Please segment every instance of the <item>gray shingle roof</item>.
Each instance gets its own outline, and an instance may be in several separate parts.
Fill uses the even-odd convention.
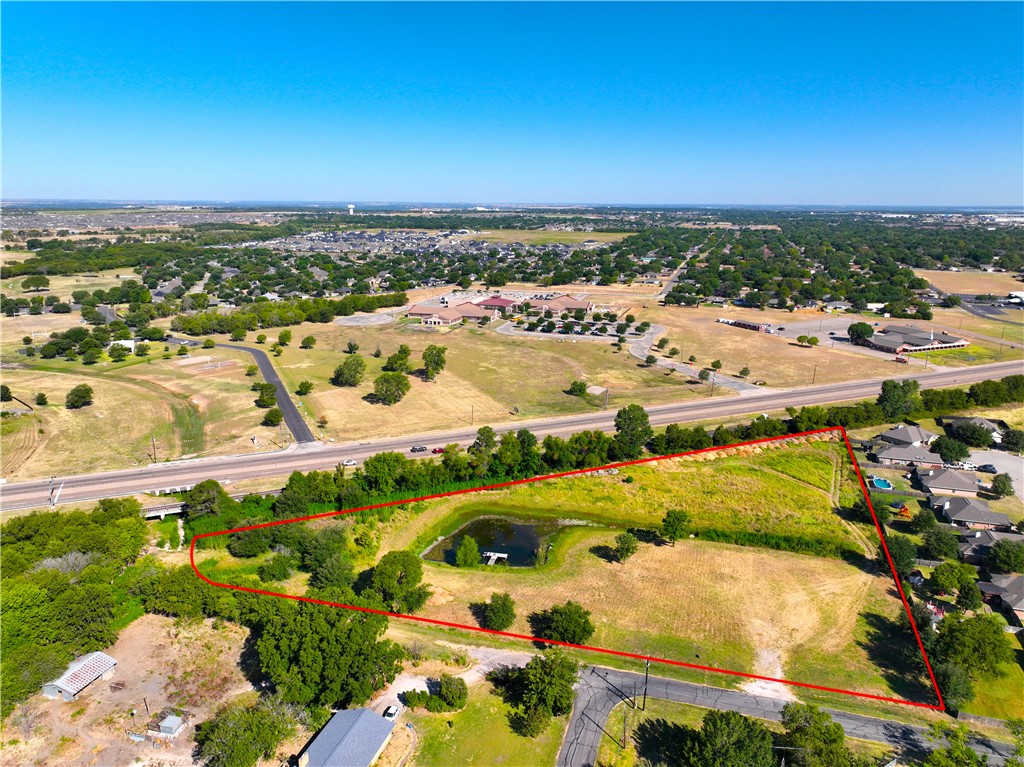
[[[879,438],[887,442],[898,445],[911,445],[930,442],[938,436],[915,425],[900,425],[881,434]]]
[[[983,593],[998,595],[1006,605],[1015,610],[1024,609],[1024,575],[999,575],[991,577],[991,583],[979,583],[978,587]]]
[[[307,746],[303,754],[308,757],[308,767],[368,767],[388,738],[394,726],[394,722],[386,720],[369,709],[339,710]]]
[[[1007,526],[1011,526],[1011,521],[1007,515],[997,512],[992,512],[985,502],[972,498],[956,497],[931,498],[933,507],[941,508],[944,514],[950,522],[973,523]]]
[[[943,462],[939,455],[919,446],[904,446],[890,445],[874,451],[877,459],[895,461],[905,463],[925,463],[939,465]]]
[[[958,491],[964,492],[969,491],[977,491],[977,483],[966,475],[960,472],[944,469],[918,471],[918,477],[927,492]]]

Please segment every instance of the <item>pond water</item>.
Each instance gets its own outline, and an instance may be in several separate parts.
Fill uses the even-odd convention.
[[[561,528],[556,520],[526,520],[497,517],[481,517],[472,521],[434,545],[423,555],[426,560],[454,564],[455,550],[464,536],[471,536],[476,542],[482,556],[485,552],[503,553],[508,555],[507,565],[514,567],[529,567],[535,565],[538,551],[549,546],[549,539]]]

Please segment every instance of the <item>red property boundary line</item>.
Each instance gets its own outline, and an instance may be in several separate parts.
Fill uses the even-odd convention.
[[[945,705],[902,586],[898,577],[868,491],[844,427],[839,426],[756,440],[664,456],[656,456],[637,460],[522,479],[475,488],[468,488],[415,498],[393,501],[350,509],[322,513],[296,518],[279,520],[222,531],[199,534],[193,537],[190,548],[190,563],[197,576],[209,585],[222,588],[374,614],[422,623],[460,629],[531,642],[537,642],[645,661],[757,680],[945,712]],[[624,651],[546,639],[510,632],[351,605],[213,581],[199,571],[195,562],[195,545],[200,539],[251,530],[454,496],[486,490],[498,489],[563,477],[585,475],[604,469],[637,465],[675,458],[832,432],[840,432],[872,517],[889,565],[890,571],[926,667],[938,704],[931,704],[736,671]]]

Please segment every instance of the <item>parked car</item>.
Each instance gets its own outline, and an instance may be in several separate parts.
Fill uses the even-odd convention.
[[[434,454],[442,454],[446,452],[446,449],[442,447],[436,447],[430,451]]]
[[[399,712],[399,708],[394,705],[389,705],[384,711],[382,715],[384,719],[391,721],[395,720]]]
[[[415,445],[410,448],[410,452],[416,453],[425,452],[429,449],[425,446],[419,445]]]
[[[969,471],[978,471],[979,467],[971,461],[966,461],[961,463],[960,467],[964,470]]]
[[[357,461],[354,459],[347,459],[342,462],[342,465],[348,467],[357,465]]]
[[[978,467],[978,471],[988,473],[998,473],[998,469],[994,465],[990,464],[983,464]]]

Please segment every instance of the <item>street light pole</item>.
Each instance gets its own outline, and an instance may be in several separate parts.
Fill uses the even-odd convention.
[[[650,661],[648,658],[646,661],[645,673],[645,677],[643,699],[643,710],[646,711],[646,707],[648,687]]]

